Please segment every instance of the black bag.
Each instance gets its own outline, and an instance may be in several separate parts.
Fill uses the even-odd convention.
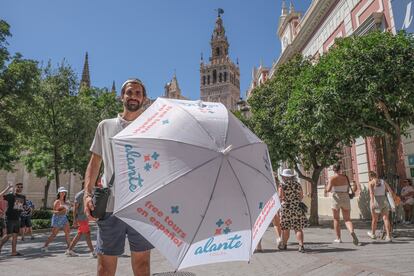
[[[109,183],[108,185],[109,186],[104,188],[98,187],[94,190],[92,201],[94,206],[94,210],[91,211],[91,214],[94,218],[99,219],[103,219],[105,215],[107,206],[108,200],[111,194],[111,187],[113,186],[114,178],[114,174],[113,174]]]
[[[308,208],[306,204],[302,202],[301,203],[300,201],[299,206],[302,210],[305,215],[308,211]]]
[[[355,197],[355,192],[353,191],[349,181],[349,179],[347,175],[344,176],[346,176],[349,188],[348,195],[349,193],[349,198],[352,199]]]

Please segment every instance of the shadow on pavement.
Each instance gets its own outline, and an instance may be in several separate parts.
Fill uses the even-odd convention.
[[[355,251],[358,249],[342,248],[335,248],[331,247],[321,248],[308,248],[304,247],[306,248],[306,253],[310,254],[323,253],[331,253],[344,252]]]
[[[182,272],[170,272],[156,273],[152,275],[155,276],[171,276],[169,275],[174,276],[194,276],[197,274],[189,272],[184,272],[184,271]]]
[[[254,254],[259,254],[274,253],[279,251],[281,250],[275,249],[263,249],[263,251],[261,252],[257,252]]]

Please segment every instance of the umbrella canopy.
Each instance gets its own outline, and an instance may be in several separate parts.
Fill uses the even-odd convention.
[[[147,239],[178,269],[197,265],[217,262],[250,260],[255,248],[280,206],[279,199],[277,195],[267,146],[220,103],[177,100],[158,98],[143,114],[112,139],[113,144],[115,167],[115,215],[133,227]]]

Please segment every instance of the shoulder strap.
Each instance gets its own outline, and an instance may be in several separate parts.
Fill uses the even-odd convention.
[[[352,187],[351,187],[349,179],[347,175],[345,174],[343,175],[346,177],[348,185],[352,192]]]
[[[115,175],[113,172],[113,174],[108,185],[109,189],[110,188],[112,187],[114,182]]]

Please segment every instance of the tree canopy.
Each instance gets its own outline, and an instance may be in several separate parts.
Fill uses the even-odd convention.
[[[7,49],[7,40],[11,35],[8,23],[0,19],[0,169],[12,170],[13,166],[13,162],[19,158],[19,152],[16,138],[20,130],[25,129],[25,120],[17,114],[16,110],[30,104],[33,92],[37,89],[39,81],[39,72],[36,61],[25,59],[18,53],[11,57]]]
[[[301,178],[310,182],[312,186],[311,223],[317,224],[317,184],[320,173],[323,169],[341,160],[344,146],[349,146],[357,137],[380,136],[385,139],[387,147],[385,156],[389,174],[395,175],[397,158],[401,135],[406,133],[409,126],[414,120],[414,39],[412,35],[401,33],[395,35],[385,32],[373,32],[365,36],[359,37],[354,36],[336,40],[334,46],[315,63],[298,55],[279,67],[276,73],[268,82],[254,90],[249,102],[252,108],[252,123],[255,132],[268,144],[273,164],[284,162],[295,168]]]

